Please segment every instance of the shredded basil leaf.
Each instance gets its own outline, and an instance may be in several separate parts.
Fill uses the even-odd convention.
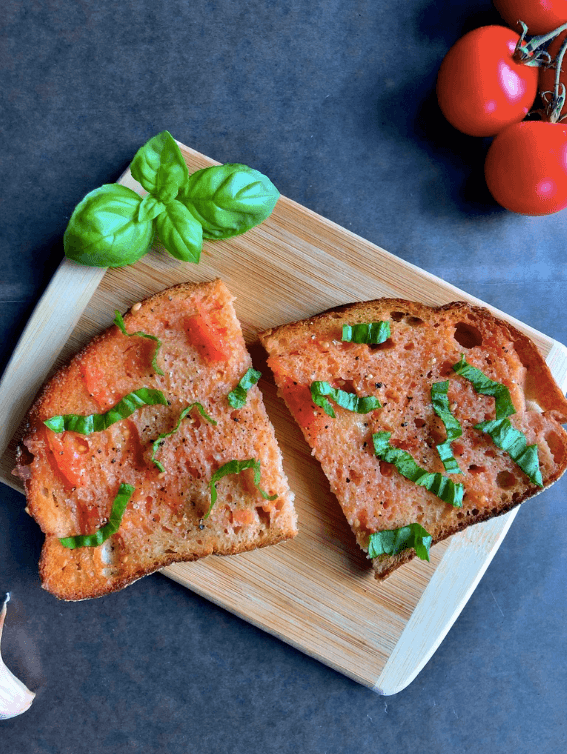
[[[133,333],[128,333],[126,330],[123,318],[119,311],[115,310],[115,315],[114,323],[121,331],[125,336],[137,336],[146,338],[155,341],[157,345],[154,354],[152,361],[152,367],[157,374],[164,375],[164,372],[157,366],[157,356],[162,344],[161,340],[155,336],[146,333],[142,331],[138,331]]]
[[[524,434],[513,426],[508,418],[504,418],[491,421],[483,421],[474,427],[490,435],[496,446],[508,453],[513,460],[535,485],[544,487],[539,465],[538,450],[537,444],[527,446],[527,440]]]
[[[446,431],[447,437],[445,442],[436,446],[438,452],[447,473],[458,474],[462,472],[453,454],[451,447],[451,442],[462,436],[462,429],[459,421],[451,412],[448,399],[448,394],[449,380],[435,383],[431,387],[431,398],[434,411],[443,423]]]
[[[407,549],[414,548],[417,556],[421,559],[429,561],[429,552],[432,541],[432,537],[419,523],[413,523],[397,529],[379,531],[370,535],[368,550],[368,554],[370,558],[395,555]]]
[[[165,467],[155,458],[155,454],[163,443],[165,439],[169,437],[179,430],[181,423],[192,410],[193,408],[197,408],[201,415],[215,427],[218,423],[206,413],[201,403],[195,402],[186,407],[180,414],[177,424],[171,431],[160,434],[152,444],[152,452],[151,459],[161,472],[165,472]]]
[[[495,401],[496,419],[501,419],[513,415],[516,411],[512,402],[509,390],[505,385],[494,381],[487,377],[483,372],[467,363],[464,354],[461,354],[461,358],[459,362],[452,367],[455,372],[472,383],[473,387],[477,393],[494,397]]]
[[[238,384],[228,395],[228,401],[231,407],[237,409],[241,408],[246,404],[247,398],[247,391],[257,383],[261,377],[261,373],[253,368],[249,368],[241,379]]]
[[[372,396],[359,397],[355,394],[344,391],[340,389],[334,388],[327,382],[323,381],[314,381],[310,387],[311,395],[313,402],[324,410],[326,414],[335,419],[335,414],[331,404],[326,396],[330,396],[341,407],[353,412],[361,414],[365,414],[382,407],[378,399]]]
[[[391,334],[390,323],[385,321],[380,321],[369,323],[363,323],[352,325],[343,325],[342,330],[342,341],[372,345],[381,344],[390,338]]]
[[[43,422],[46,426],[56,433],[67,431],[72,431],[80,434],[87,435],[105,430],[118,421],[128,417],[140,407],[147,405],[168,405],[167,399],[160,390],[143,387],[128,394],[115,405],[105,413],[88,415],[84,416],[73,414],[55,416]]]
[[[112,505],[110,516],[107,523],[93,534],[73,536],[59,539],[60,543],[66,548],[73,549],[86,546],[93,547],[99,546],[107,539],[118,531],[126,508],[135,488],[128,484],[121,484]]]
[[[204,516],[202,520],[205,520],[209,515],[217,499],[216,483],[224,477],[228,475],[241,473],[243,471],[250,468],[254,469],[254,483],[263,498],[267,500],[274,500],[279,496],[276,494],[271,496],[259,486],[261,475],[261,465],[259,460],[251,459],[241,461],[231,460],[220,467],[213,475],[209,484],[211,500],[209,508]]]
[[[464,488],[462,484],[456,484],[451,480],[438,472],[434,473],[428,472],[420,467],[409,453],[393,446],[389,442],[392,432],[379,432],[372,435],[375,453],[378,458],[394,465],[400,474],[419,486],[423,486],[445,502],[456,507],[462,507],[462,502],[464,495]]]

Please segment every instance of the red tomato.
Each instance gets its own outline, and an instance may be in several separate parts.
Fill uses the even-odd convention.
[[[548,103],[552,102],[555,83],[556,69],[541,67],[539,70],[539,91],[542,93],[548,93],[545,98]],[[547,51],[553,60],[555,60],[564,41],[567,36],[567,32],[563,32],[551,42]],[[567,73],[565,67],[567,63],[567,53],[563,59],[563,65],[561,66],[560,83],[567,87]],[[564,106],[561,111],[561,115],[567,114],[567,108]]]
[[[474,136],[493,136],[507,126],[522,121],[533,105],[537,93],[538,69],[514,61],[513,56],[519,35],[509,29],[499,26],[487,26],[471,31],[457,41],[444,58],[439,71],[437,82],[437,98],[443,114],[453,126],[464,133]]]
[[[520,30],[518,19],[526,24],[530,35],[544,34],[557,28],[567,21],[567,0],[494,0],[494,5],[502,17],[513,29]]]
[[[199,349],[199,350],[206,360],[211,361],[224,362],[229,360],[230,356],[230,350],[225,339],[226,329],[221,327],[215,320],[214,315],[208,313],[199,307],[197,315],[188,318],[187,323],[187,330],[190,343]]]
[[[498,203],[511,211],[528,215],[545,215],[557,212],[567,207],[567,126],[541,121],[526,121],[509,127],[499,134],[490,146],[485,163],[485,176],[489,190]]]

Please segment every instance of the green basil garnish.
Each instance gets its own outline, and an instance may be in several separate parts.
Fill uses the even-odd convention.
[[[163,443],[165,439],[169,437],[179,430],[181,423],[192,410],[192,409],[197,408],[201,415],[215,427],[218,423],[206,413],[201,403],[195,402],[184,408],[180,415],[177,424],[171,431],[160,434],[156,440],[152,444],[152,452],[151,459],[161,472],[165,472],[165,467],[155,458],[155,454]]]
[[[132,264],[142,257],[149,249],[154,236],[154,228],[152,220],[139,220],[139,212],[142,201],[141,197],[131,189],[118,184],[108,184],[94,190],[87,194],[74,210],[70,219],[63,238],[65,255],[71,260],[84,265],[107,267],[116,267]]]
[[[157,366],[157,356],[162,343],[160,339],[154,335],[148,334],[142,331],[137,331],[133,333],[128,333],[126,330],[124,321],[122,316],[118,310],[115,310],[115,318],[113,322],[121,331],[125,336],[137,336],[146,338],[155,341],[157,345],[152,360],[152,367],[155,372],[163,376],[164,372]]]
[[[417,556],[421,559],[429,561],[429,552],[432,541],[432,537],[419,523],[413,523],[397,529],[379,531],[370,535],[368,550],[368,554],[370,558],[396,555],[407,549],[414,548]]]
[[[186,182],[189,175],[187,166],[176,142],[168,131],[164,131],[151,139],[140,148],[132,160],[130,167],[132,175],[143,187],[147,191],[158,200],[165,204],[175,199],[180,189]]]
[[[451,412],[448,399],[448,394],[449,380],[435,383],[431,387],[431,398],[433,407],[435,412],[443,422],[446,431],[447,437],[445,442],[436,446],[438,452],[447,473],[456,474],[462,473],[460,468],[453,454],[451,447],[451,442],[462,436],[462,429],[459,421]]]
[[[261,377],[261,373],[253,368],[249,368],[241,379],[238,384],[228,395],[228,401],[230,406],[236,409],[242,408],[246,404],[247,398],[247,391],[257,383]]]
[[[420,467],[409,453],[393,446],[389,442],[392,433],[383,431],[372,435],[375,453],[378,458],[394,465],[400,474],[419,486],[423,486],[442,500],[455,507],[461,507],[464,495],[464,488],[462,484],[456,484],[451,480],[438,472],[434,473],[428,472]]]
[[[226,463],[219,468],[213,475],[209,484],[211,500],[209,508],[202,520],[206,519],[209,515],[217,499],[216,483],[224,477],[228,475],[240,473],[247,469],[254,469],[254,483],[263,498],[267,500],[275,500],[279,496],[276,494],[271,496],[266,492],[260,488],[261,472],[261,466],[260,461],[253,459],[249,459],[243,461],[233,460]]]
[[[258,171],[241,164],[225,164],[218,166],[214,166],[197,171],[190,176],[178,197],[203,227],[203,238],[208,239],[226,239],[243,233],[265,220],[271,213],[279,197],[279,192],[268,178]]]
[[[508,418],[504,418],[491,421],[485,421],[475,425],[475,428],[487,433],[492,439],[496,446],[508,453],[514,461],[533,483],[540,487],[544,486],[539,465],[538,450],[537,444],[527,446],[527,440],[524,434],[513,426]]]
[[[363,323],[352,325],[342,325],[342,341],[362,344],[375,345],[385,342],[391,335],[390,323],[385,321],[380,321],[369,323]]]
[[[167,399],[160,390],[143,387],[128,394],[115,405],[105,413],[88,415],[84,416],[73,414],[55,416],[43,421],[45,425],[56,433],[70,431],[85,435],[106,430],[113,424],[123,419],[127,418],[139,408],[146,405],[168,405]]]
[[[461,358],[459,362],[452,367],[456,373],[471,382],[476,392],[482,394],[494,397],[495,401],[496,419],[505,418],[516,413],[508,388],[504,385],[494,381],[487,377],[483,372],[467,363],[464,354],[461,354]]]
[[[353,412],[361,414],[365,414],[382,407],[378,399],[372,396],[359,397],[355,394],[347,392],[337,388],[333,388],[328,382],[322,381],[314,381],[310,387],[311,395],[313,402],[324,410],[326,414],[335,419],[335,413],[331,404],[327,397],[328,395],[341,407]]]
[[[461,361],[452,368],[462,376],[471,381],[476,392],[495,397],[495,403],[496,419],[482,422],[476,425],[475,428],[487,433],[498,447],[508,453],[514,461],[533,483],[540,487],[544,486],[539,465],[538,450],[537,444],[528,446],[526,437],[521,431],[513,427],[508,417],[516,413],[508,388],[487,378],[481,371],[467,364],[464,355],[461,355]]]
[[[128,484],[121,484],[112,505],[110,516],[108,522],[93,534],[73,536],[59,539],[60,543],[66,548],[73,549],[86,546],[93,547],[99,546],[107,539],[118,531],[126,508],[135,488]]]

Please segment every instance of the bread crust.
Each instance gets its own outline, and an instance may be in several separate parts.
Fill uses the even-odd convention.
[[[419,521],[433,537],[434,544],[469,526],[503,514],[541,492],[487,436],[474,429],[474,423],[494,417],[494,399],[476,394],[469,383],[450,369],[463,352],[469,362],[509,388],[517,412],[510,420],[538,445],[545,488],[557,481],[567,468],[567,435],[560,424],[567,421],[567,401],[534,343],[525,334],[484,308],[457,301],[436,308],[395,297],[338,306],[309,318],[273,328],[259,334],[279,390],[325,472],[361,547],[367,551],[370,533]],[[466,493],[461,512],[401,476],[391,465],[378,461],[372,451],[371,433],[390,430],[392,445],[406,448],[426,470],[446,474],[434,446],[445,439],[444,427],[431,409],[429,391],[432,382],[450,379],[450,398],[465,431],[453,447],[464,449],[456,460],[466,459],[462,474],[450,478],[464,484]],[[337,421],[325,417],[321,409],[297,401],[297,390],[321,379],[360,395],[375,395],[384,407],[365,417],[337,408]],[[341,325],[383,320],[391,322],[392,338],[380,347],[341,342]],[[416,555],[412,548],[392,557],[373,559],[376,578],[384,578]]]
[[[94,338],[44,385],[27,415],[25,435],[18,449],[16,473],[23,479],[29,511],[46,535],[39,566],[42,586],[63,600],[80,600],[111,593],[171,563],[192,561],[210,554],[236,554],[283,541],[297,534],[296,516],[280,453],[257,384],[248,391],[246,405],[238,410],[229,405],[227,396],[252,364],[232,304],[233,296],[219,279],[203,284],[184,283],[162,291],[133,306],[123,317],[127,333],[140,331],[157,336],[162,342],[157,359],[162,376],[152,368],[156,341],[123,333],[114,325]],[[163,391],[169,405],[144,406],[102,432],[86,436],[71,432],[55,434],[43,422],[54,415],[103,413],[130,392],[142,386]],[[121,482],[136,487],[117,532],[98,547],[65,548],[59,540],[64,537],[95,532],[108,518],[113,499]],[[209,484],[212,474],[226,462],[251,458],[261,462],[261,487],[277,499],[266,501],[253,483],[251,470],[222,478],[217,485],[219,497],[209,516],[205,517],[210,501]],[[175,428],[183,408],[198,401],[216,426],[194,409],[159,447],[156,455],[166,470],[162,473],[152,460],[153,441]]]

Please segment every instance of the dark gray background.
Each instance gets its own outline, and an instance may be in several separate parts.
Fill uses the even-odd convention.
[[[567,343],[565,246],[566,214],[531,219],[509,213],[494,204],[483,185],[482,163],[489,141],[460,135],[441,119],[434,96],[435,74],[445,52],[463,31],[499,19],[488,2],[405,0],[210,0],[8,0],[2,9],[1,88],[0,368],[4,368],[17,338],[62,255],[62,235],[73,207],[89,190],[118,178],[142,143],[165,128],[184,143],[222,162],[242,162],[266,172],[283,194],[562,341]],[[43,536],[24,512],[24,497],[0,486],[0,591],[13,590],[3,645],[6,662],[39,694],[29,713],[0,724],[0,750],[9,754],[276,752],[315,754],[397,752],[548,754],[566,750],[567,674],[565,631],[567,484],[565,480],[524,506],[488,571],[443,644],[416,680],[395,697],[380,697],[157,574],[144,579],[120,593],[85,603],[63,604],[41,590],[36,569]]]

